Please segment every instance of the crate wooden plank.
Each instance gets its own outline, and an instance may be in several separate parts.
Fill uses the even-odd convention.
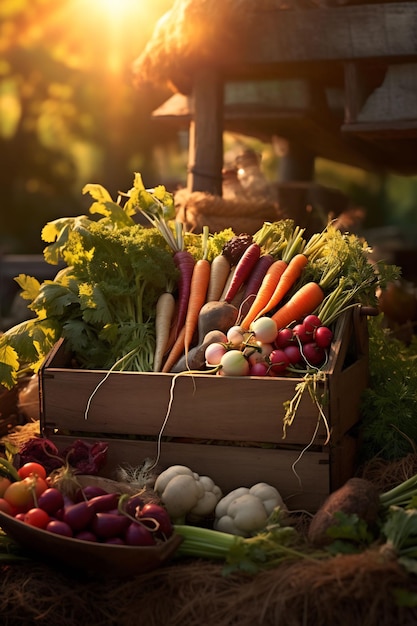
[[[292,471],[292,466],[300,455],[300,450],[274,450],[234,446],[201,445],[186,443],[176,443],[164,442],[161,448],[160,467],[164,468],[174,464],[187,465],[201,475],[208,475],[220,486],[224,493],[241,486],[250,486],[258,482],[266,482],[276,487],[280,492],[289,508],[293,510],[301,508],[312,511],[317,509],[329,493],[329,454],[306,451],[295,467],[296,473]],[[108,461],[103,474],[111,478],[115,477],[115,469],[119,466],[138,466],[147,458],[156,459],[157,447],[155,442],[140,441],[136,442],[130,440],[101,438],[100,441],[109,442]],[[55,436],[53,440],[60,449],[73,442],[74,437]]]
[[[45,428],[63,431],[81,431],[93,433],[113,433],[150,436],[158,436],[162,428],[164,436],[233,441],[254,441],[281,444],[307,444],[314,435],[317,444],[323,444],[327,438],[327,425],[336,439],[357,421],[357,407],[362,390],[366,385],[367,355],[359,353],[354,361],[347,367],[343,366],[348,349],[354,338],[357,324],[367,325],[359,317],[354,325],[351,316],[346,316],[339,324],[332,346],[327,369],[318,385],[318,393],[327,397],[322,419],[315,435],[320,413],[307,390],[303,395],[295,420],[283,440],[284,403],[293,398],[301,378],[237,377],[217,377],[207,374],[173,376],[173,374],[93,371],[61,367],[68,359],[62,342],[48,359],[41,371],[41,419]],[[340,389],[348,391],[339,403]]]
[[[109,441],[109,472],[122,462],[139,466],[146,457],[155,457],[160,446],[162,465],[185,464],[211,476],[227,491],[248,482],[268,481],[283,492],[293,508],[316,509],[331,490],[343,484],[354,472],[358,443],[353,433],[359,420],[360,397],[368,381],[368,346],[367,321],[358,308],[341,316],[337,325],[327,364],[317,382],[317,390],[325,399],[322,414],[306,390],[292,424],[283,439],[284,402],[291,400],[302,378],[220,377],[204,373],[192,376],[152,373],[112,372],[71,369],[71,358],[64,341],[60,341],[51,352],[40,371],[41,415],[41,432],[58,444],[76,438]]]

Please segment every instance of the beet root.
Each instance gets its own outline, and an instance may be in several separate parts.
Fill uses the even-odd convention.
[[[308,539],[314,546],[321,547],[327,545],[333,540],[327,533],[329,528],[337,524],[335,513],[340,512],[347,514],[355,514],[369,525],[375,524],[380,510],[380,495],[378,490],[373,483],[365,479],[355,477],[350,479],[341,487],[329,495],[323,504],[313,517],[308,530]]]

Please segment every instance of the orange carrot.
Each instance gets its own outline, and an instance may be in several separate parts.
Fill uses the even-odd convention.
[[[309,282],[300,287],[290,299],[271,316],[276,323],[278,330],[286,327],[292,323],[301,320],[307,315],[312,313],[322,302],[325,296],[323,289],[317,282]]]
[[[211,264],[210,280],[209,283],[206,301],[208,302],[220,300],[222,294],[225,286],[230,274],[231,264],[225,255],[221,254],[215,256]]]
[[[184,348],[186,359],[195,332],[197,327],[199,314],[202,307],[205,303],[210,277],[210,271],[211,267],[209,261],[204,258],[197,261],[194,267],[191,281],[189,301],[187,311],[185,322]]]
[[[240,323],[241,327],[248,330],[251,323],[262,309],[264,308],[271,297],[283,273],[287,267],[287,263],[280,259],[273,262],[268,269],[264,277],[257,293],[255,299],[246,315]]]
[[[179,332],[175,341],[172,347],[162,368],[162,372],[166,373],[170,372],[173,367],[182,356],[184,352],[185,324]]]
[[[277,285],[268,303],[258,312],[256,317],[261,317],[279,305],[283,298],[295,284],[300,277],[308,261],[307,255],[299,253],[292,257],[281,276]]]
[[[166,291],[159,296],[156,306],[155,329],[156,341],[154,355],[153,371],[158,373],[161,369],[164,355],[167,348],[171,325],[175,310],[176,303],[172,292]]]

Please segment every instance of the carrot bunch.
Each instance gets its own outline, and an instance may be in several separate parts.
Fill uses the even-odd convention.
[[[199,314],[206,301],[207,292],[209,287],[211,271],[211,265],[207,258],[208,247],[207,249],[209,232],[208,227],[204,227],[202,240],[203,250],[203,257],[194,263],[191,275],[190,286],[185,311],[185,317],[184,322],[180,329],[175,342],[170,351],[166,361],[162,369],[163,372],[169,372],[184,352],[187,361],[190,347],[197,328]]]
[[[251,323],[257,318],[264,315],[277,305],[299,277],[307,262],[307,257],[303,252],[305,245],[305,241],[303,238],[304,229],[296,227],[288,240],[281,257],[273,262],[267,270],[265,275],[249,310],[239,324],[244,328],[249,328]]]

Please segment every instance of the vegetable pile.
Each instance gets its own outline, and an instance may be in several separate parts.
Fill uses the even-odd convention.
[[[16,469],[13,464],[0,457],[0,510],[27,524],[52,533],[80,540],[122,545],[139,546],[153,546],[170,538],[173,533],[173,526],[165,508],[156,502],[151,501],[146,494],[125,494],[121,492],[108,492],[98,485],[91,484],[83,486],[77,482],[76,473],[64,481],[57,478],[57,472],[48,473],[43,464],[34,461],[25,463]]]
[[[369,263],[367,244],[356,237],[339,231],[331,225],[306,241],[303,230],[288,219],[266,224],[254,235],[236,234],[230,228],[211,235],[205,227],[201,234],[185,232],[184,226],[176,221],[173,196],[162,186],[149,190],[145,189],[140,175],[136,173],[133,188],[114,201],[101,185],[86,185],[83,191],[92,195],[91,216],[60,218],[49,223],[42,229],[42,238],[48,244],[44,250],[45,260],[52,264],[65,263],[55,277],[40,284],[35,278],[20,274],[16,280],[35,317],[8,330],[0,337],[0,384],[11,389],[23,372],[38,370],[44,358],[59,338],[64,336],[78,367],[89,369],[171,372],[213,370],[202,358],[208,345],[221,342],[228,353],[225,357],[230,367],[217,363],[216,372],[228,375],[281,375],[285,370],[282,365],[302,370],[320,366],[326,358],[323,350],[331,339],[332,325],[343,311],[355,305],[376,306],[378,291],[398,276],[398,267]],[[243,331],[245,349],[238,355],[226,332],[236,325]],[[298,325],[313,314],[319,317],[321,326],[308,334],[306,343]],[[289,328],[291,349],[284,352],[278,332]],[[202,313],[210,302],[218,305],[214,319]],[[265,325],[274,330],[267,341],[259,342]],[[253,363],[264,352],[264,362],[251,371],[249,357]],[[137,224],[134,217],[139,214],[147,218],[149,226]],[[267,361],[269,345],[274,353]],[[299,349],[303,358],[295,360]]]

